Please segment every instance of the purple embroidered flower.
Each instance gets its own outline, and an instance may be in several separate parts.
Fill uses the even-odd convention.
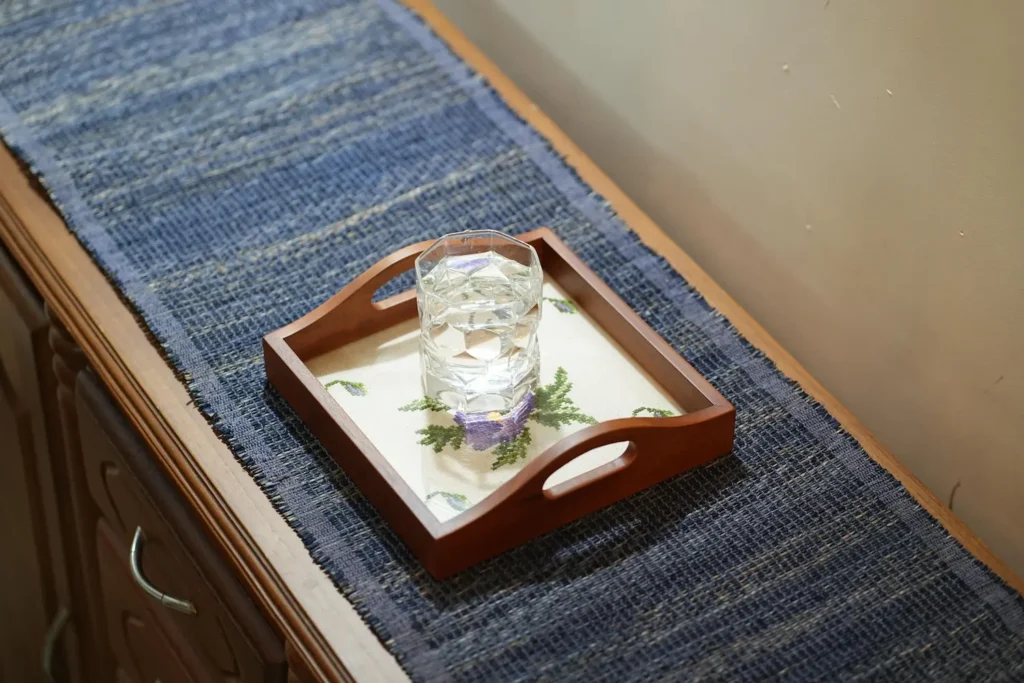
[[[535,408],[535,398],[532,391],[515,407],[505,414],[497,412],[467,414],[459,410],[454,416],[454,421],[464,429],[467,443],[475,450],[485,450],[500,443],[512,441],[523,431],[527,419]]]
[[[449,265],[450,268],[460,271],[469,272],[483,267],[489,263],[489,256],[485,255],[476,258],[462,259],[451,259]]]

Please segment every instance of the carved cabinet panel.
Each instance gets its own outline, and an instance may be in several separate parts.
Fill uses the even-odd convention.
[[[124,562],[124,553],[116,533],[101,519],[97,526],[96,543],[100,582],[105,608],[106,634],[118,668],[117,677],[135,683],[147,683],[158,680],[162,683],[194,683],[203,679],[191,676],[158,614],[153,612],[144,595],[138,591]]]
[[[200,680],[246,682],[284,680],[285,673],[283,645],[242,590],[215,548],[211,545],[163,473],[91,373],[81,373],[76,387],[78,420],[83,467],[89,495],[99,511],[107,545],[120,551],[120,563],[127,569],[135,535],[140,575],[129,588],[147,601],[171,642],[177,643],[187,669]],[[138,581],[148,582],[154,589],[193,607],[190,614],[168,607],[144,592]]]
[[[22,654],[40,652],[46,631],[46,612],[42,577],[32,570],[41,566],[32,525],[39,512],[26,487],[9,485],[16,481],[25,481],[24,464],[34,450],[32,430],[27,408],[11,382],[4,359],[0,358],[0,472],[2,491],[0,498],[0,537],[4,558],[0,565],[0,635],[3,651],[0,655],[1,679],[41,681],[41,671],[34,658],[30,660]]]
[[[86,358],[0,243],[0,550],[0,681],[82,683],[113,680],[128,683],[218,682],[245,683],[284,682],[287,675],[283,642],[242,587],[235,574],[168,477],[88,366]],[[161,601],[161,593],[187,602],[190,613],[179,612]],[[141,530],[133,562],[132,547],[137,530]]]
[[[49,326],[42,301],[0,244],[0,522],[0,681],[79,680],[76,646],[59,502],[61,495],[60,438],[53,433],[59,421],[53,408],[55,381],[52,374],[47,336]]]

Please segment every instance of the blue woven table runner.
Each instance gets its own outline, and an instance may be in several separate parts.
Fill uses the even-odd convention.
[[[203,412],[303,540],[311,553],[414,680],[559,680],[933,678],[964,680],[1024,678],[1024,602],[959,545],[813,401],[752,347],[665,262],[642,245],[570,168],[416,17],[391,0],[294,0],[286,2],[9,0],[0,6],[0,134],[40,178],[70,227],[148,326]],[[517,233],[550,225],[607,283],[737,407],[735,452],[441,583],[431,579],[265,381],[260,337],[308,312],[381,257],[401,246],[458,229],[488,227]]]

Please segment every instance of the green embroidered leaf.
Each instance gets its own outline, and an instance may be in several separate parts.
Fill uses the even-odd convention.
[[[424,396],[423,398],[417,399],[399,408],[400,411],[407,412],[426,410],[433,412],[447,412],[449,409],[447,405],[435,398]]]
[[[564,410],[559,412],[538,412],[531,416],[532,419],[542,425],[556,429],[569,424],[596,424],[597,421],[592,417],[581,412],[576,406],[571,406],[571,409]]]
[[[345,380],[332,380],[324,385],[325,389],[329,389],[333,386],[340,386],[346,390],[351,396],[365,396],[367,392],[365,385],[360,382],[356,382]]]
[[[565,399],[568,392],[572,385],[568,381],[568,377],[567,373],[563,367],[559,367],[556,371],[553,383],[538,387],[535,393],[535,410],[556,410]]]
[[[670,417],[676,415],[670,410],[647,407],[641,407],[636,409],[632,412],[632,416],[636,417],[642,413],[646,412],[655,417]]]
[[[535,409],[529,419],[533,420],[544,426],[555,428],[574,423],[595,424],[596,420],[592,417],[581,412],[568,395],[572,387],[572,383],[568,381],[568,376],[566,370],[560,366],[556,371],[553,383],[538,387],[535,393]]]
[[[520,434],[510,441],[499,443],[494,449],[495,459],[491,466],[491,470],[496,470],[501,467],[507,465],[511,465],[527,457],[528,447],[532,441],[530,430],[527,426]]]
[[[440,453],[446,446],[451,445],[453,450],[458,450],[461,446],[465,438],[465,432],[463,427],[456,425],[451,426],[430,425],[416,432],[424,437],[418,443],[421,445],[431,446],[435,453]]]
[[[467,510],[472,505],[470,501],[466,496],[462,494],[443,491],[436,491],[427,495],[426,499],[428,502],[435,497],[440,497],[448,506],[457,511],[461,512]]]
[[[544,300],[552,303],[556,309],[563,313],[572,314],[576,314],[578,310],[577,306],[572,302],[566,299],[548,297],[544,297]]]

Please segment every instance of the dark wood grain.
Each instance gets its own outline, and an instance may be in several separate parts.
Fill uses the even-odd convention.
[[[300,653],[289,643],[286,646],[286,658],[288,665],[288,674],[287,683],[314,683],[317,679],[309,670],[308,666],[304,661]]]
[[[56,395],[56,407],[59,414],[63,447],[61,467],[65,478],[64,489],[67,497],[60,502],[65,509],[62,532],[70,555],[74,557],[74,571],[69,573],[73,600],[72,622],[79,639],[84,681],[107,680],[112,676],[113,662],[105,635],[103,603],[100,591],[94,539],[95,527],[100,515],[88,492],[81,452],[81,443],[74,388],[77,376],[86,366],[85,357],[57,321],[51,320],[49,341],[52,352],[52,369],[57,382]]]
[[[45,347],[46,322],[41,302],[25,281],[19,269],[0,246],[0,440],[0,549],[0,679],[38,681],[43,678],[38,656],[48,623],[54,613],[55,596],[51,578],[54,568],[48,541],[46,514],[42,498],[41,461],[45,453],[45,434],[37,417],[40,410],[36,373],[38,343]]]
[[[42,635],[38,621],[42,618],[44,630],[57,620],[58,613],[73,607],[68,577],[70,557],[66,553],[62,530],[64,521],[59,501],[63,500],[60,427],[55,408],[56,386],[48,340],[49,323],[43,302],[4,248],[0,245],[0,412],[8,422],[0,427],[0,434],[8,440],[0,446],[0,495],[4,528],[0,545],[6,552],[0,567],[0,631],[10,629],[10,633],[0,635],[0,651],[10,648],[10,652],[0,658],[11,679],[33,681],[43,674],[39,659]],[[51,660],[53,673],[61,680],[81,681],[75,628],[65,626],[58,634]]]
[[[415,258],[433,243],[428,241],[406,247],[381,260],[312,313],[264,338],[264,355],[268,378],[434,577],[443,578],[512,547],[726,453],[733,447],[734,408],[615,294],[546,227],[519,237],[537,250],[543,269],[646,371],[656,378],[687,415],[659,418],[632,417],[591,425],[555,443],[496,491],[468,511],[442,524],[308,369],[306,362],[315,356],[417,316],[415,292],[407,291],[380,302],[371,301],[379,287],[413,266]],[[545,491],[543,486],[548,477],[568,462],[598,447],[621,442],[630,444],[619,458]]]
[[[95,542],[100,581],[99,585],[105,602],[105,634],[117,663],[118,678],[131,680],[135,683],[147,683],[158,680],[162,683],[199,683],[207,679],[195,676],[170,637],[146,601],[146,596],[135,586],[125,564],[124,548],[118,541],[117,535],[103,520],[96,528]]]
[[[34,530],[41,518],[41,507],[38,503],[37,485],[31,472],[36,456],[29,411],[23,398],[17,393],[6,368],[9,361],[0,354],[0,437],[4,442],[0,449],[0,542],[3,558],[0,562],[0,679],[42,681],[37,655],[41,649],[47,625],[46,592],[49,587],[43,580],[49,570],[48,556],[39,550],[46,550],[36,542],[46,536]]]
[[[88,488],[110,534],[114,536],[122,554],[121,563],[127,566],[128,548],[135,529],[142,527],[146,538],[142,561],[144,575],[161,591],[194,603],[198,614],[193,616],[172,612],[146,596],[153,603],[150,608],[181,650],[187,651],[189,660],[202,680],[259,683],[281,682],[285,676],[284,646],[281,637],[273,631],[243,589],[170,484],[152,456],[134,434],[95,376],[87,371],[79,374],[76,390],[79,429],[82,442],[81,451]]]

